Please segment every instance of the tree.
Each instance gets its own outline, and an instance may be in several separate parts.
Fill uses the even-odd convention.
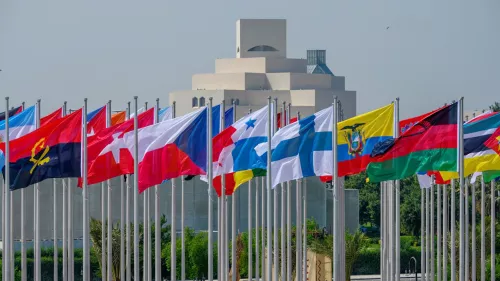
[[[494,104],[489,106],[490,110],[492,110],[494,112],[500,112],[500,103],[498,102],[494,102]]]
[[[358,189],[359,191],[360,224],[364,224],[368,223],[371,225],[379,225],[380,221],[380,187],[378,183],[366,182],[366,176],[365,172],[360,174],[346,177],[345,186],[346,189]]]
[[[401,231],[406,234],[416,236],[420,233],[421,216],[420,212],[421,194],[421,190],[417,180],[415,176],[402,180],[400,185],[401,201],[401,205],[400,209],[401,213],[400,219],[401,223]]]

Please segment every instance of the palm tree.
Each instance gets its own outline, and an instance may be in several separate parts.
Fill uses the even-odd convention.
[[[489,106],[490,110],[491,110],[495,112],[500,112],[500,103],[498,102],[494,102],[494,104]]]

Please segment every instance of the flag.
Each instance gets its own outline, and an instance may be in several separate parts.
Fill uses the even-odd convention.
[[[394,105],[390,104],[381,108],[372,111],[346,120],[337,124],[338,140],[338,173],[339,177],[358,174],[364,171],[369,163],[372,161],[370,155],[375,145],[380,142],[386,141],[393,138],[394,116]],[[323,182],[331,181],[331,169],[327,174],[320,177]]]
[[[432,178],[427,173],[423,172],[419,172],[418,174],[417,172],[417,177],[419,184],[422,189],[430,189],[432,184]]]
[[[126,112],[124,111],[123,111],[116,113],[112,114],[111,119],[111,126],[112,126],[125,122],[126,118]]]
[[[475,117],[474,117],[466,122],[464,123],[467,124],[474,123],[490,117],[491,116],[498,114],[498,112],[494,112],[490,110],[489,110],[485,112]]]
[[[400,135],[404,134],[407,130],[417,123],[429,116],[440,110],[442,108],[438,108],[430,112],[428,112],[419,116],[414,117],[402,120],[399,122],[400,134]]]
[[[485,171],[483,172],[475,172],[471,177],[471,184],[474,184],[479,176],[482,176],[484,180],[484,182],[488,183],[492,181],[493,180],[497,180],[500,176],[500,171]]]
[[[137,112],[139,114],[140,114],[146,111],[147,110],[143,107],[142,107],[138,109]],[[130,119],[134,118],[135,114],[135,112],[131,112],[129,117]]]
[[[201,108],[201,109],[174,119],[168,120],[142,128],[138,132],[139,168],[138,180],[139,182],[139,193],[154,185],[161,184],[163,181],[185,175],[201,175],[206,173],[207,157],[207,108]],[[134,140],[134,132],[131,131],[124,134],[123,140],[125,145],[129,152],[133,155],[135,145]]]
[[[62,107],[47,115],[45,116],[40,119],[40,127],[45,125],[55,120],[59,119],[63,117],[63,109]]]
[[[278,131],[273,137],[271,141],[271,146],[272,152],[271,159],[272,183],[273,187],[283,182],[313,176],[318,176],[330,174],[333,168],[332,135],[333,129],[333,105],[299,121],[286,126]],[[262,142],[255,149],[258,155],[261,156],[261,162],[264,162],[267,157],[267,142]],[[260,166],[265,168],[267,163]]]
[[[122,123],[109,127],[97,132],[96,134],[88,139],[88,184],[96,184],[120,175],[133,173],[133,158],[125,146],[123,140],[123,133],[134,131],[134,119],[130,119]],[[154,107],[138,115],[138,124],[140,128],[153,124],[154,118]],[[81,178],[78,185],[81,186]]]
[[[230,126],[234,122],[233,117],[233,108],[231,107],[225,111],[224,116],[224,124],[225,126],[222,130],[220,126],[221,124],[222,107],[219,103],[219,105],[213,106],[212,109],[212,137],[214,137],[226,128]]]
[[[395,140],[389,140],[378,144],[372,151],[372,161],[368,166],[367,170],[368,176],[372,182],[379,182],[389,180],[394,180],[406,178],[419,172],[436,171],[457,171],[457,136],[458,104],[454,103],[430,115],[407,130],[405,133]]]
[[[13,116],[9,118],[9,140],[11,141],[20,137],[30,132],[35,130],[35,106],[33,106],[28,108],[21,113],[17,115]],[[5,119],[0,122],[0,142],[4,141],[6,135],[5,126]],[[0,153],[0,169],[4,168],[5,162],[5,156],[3,150]]]
[[[80,109],[65,117],[54,121],[24,136],[10,142],[10,189],[14,190],[28,186],[42,181],[49,178],[58,178],[77,177],[81,176],[81,152],[82,110]],[[2,143],[0,149],[4,151],[6,143]]]
[[[14,116],[22,112],[23,110],[22,106],[18,106],[20,107],[11,108],[13,109],[9,110],[9,118]],[[1,112],[0,115],[0,121],[4,121],[6,117],[6,116],[5,112]]]
[[[158,116],[159,114],[158,122],[162,122],[163,121],[172,119],[172,108],[170,105],[169,107],[163,108],[159,111]]]
[[[107,106],[105,105],[87,114],[87,132],[88,136],[92,136],[96,134],[96,132],[97,132],[101,131],[107,127],[106,125],[107,113]]]
[[[35,120],[36,110],[35,106],[31,106],[20,113],[9,118],[9,133],[10,141],[16,139],[25,135],[30,132],[34,131],[36,128]],[[0,122],[0,142],[4,141],[6,135],[5,128],[5,119]]]
[[[224,176],[226,184],[226,195],[231,195],[242,184],[257,176],[262,176],[266,174],[266,167],[258,165],[260,157],[256,154],[255,147],[260,144],[267,141],[268,115],[268,108],[267,106],[248,115],[229,126],[219,134],[213,138],[213,156],[212,160],[214,181],[213,181],[214,187],[218,195],[221,195],[221,185],[222,176]]]

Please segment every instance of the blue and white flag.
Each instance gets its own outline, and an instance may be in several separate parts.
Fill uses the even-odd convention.
[[[271,141],[272,154],[271,159],[272,183],[273,187],[284,182],[314,176],[331,175],[333,168],[332,134],[333,130],[333,107],[331,106],[308,117],[286,126],[279,130],[273,137]],[[259,144],[255,149],[257,153],[264,162],[267,157],[267,142]]]
[[[161,108],[158,114],[159,115],[159,119],[158,122],[161,122],[172,119],[172,108],[170,105],[169,107]]]
[[[9,140],[13,140],[23,136],[35,130],[36,129],[35,116],[35,105],[26,109],[20,113],[9,118]],[[5,125],[5,119],[0,122],[0,142],[4,142],[6,134]],[[5,160],[4,152],[0,150],[0,170],[4,168]]]

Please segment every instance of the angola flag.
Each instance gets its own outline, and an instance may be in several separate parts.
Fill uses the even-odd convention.
[[[9,159],[10,175],[10,189],[14,190],[27,187],[34,184],[50,178],[56,178],[81,177],[81,155],[82,111],[81,109],[69,115],[54,121],[24,136],[10,142],[10,155]],[[1,143],[0,149],[5,152],[5,144]],[[5,167],[2,172],[5,173]]]
[[[458,104],[454,103],[428,116],[407,130],[405,133],[395,140],[390,140],[377,144],[373,150],[371,156],[373,160],[368,166],[367,170],[368,176],[372,182],[377,182],[402,179],[413,175],[419,172],[436,171],[457,171],[457,136]]]

